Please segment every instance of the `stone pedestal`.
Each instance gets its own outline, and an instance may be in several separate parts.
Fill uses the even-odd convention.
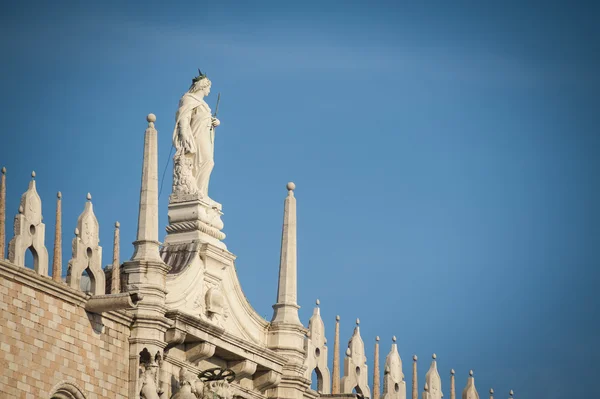
[[[169,224],[166,229],[167,233],[164,243],[165,247],[180,244],[192,242],[197,242],[208,243],[222,249],[226,249],[226,245],[221,241],[225,238],[225,234],[221,231],[224,225],[221,219],[222,214],[222,205],[213,201],[201,198],[198,194],[173,194],[170,198],[170,202],[168,208],[168,216]]]

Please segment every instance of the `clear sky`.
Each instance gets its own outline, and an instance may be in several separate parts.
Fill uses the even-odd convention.
[[[382,336],[382,366],[393,334],[397,336],[410,396],[411,355],[419,355],[419,393],[433,352],[437,353],[445,397],[449,397],[449,369],[455,368],[460,393],[472,368],[482,398],[492,386],[502,399],[514,388],[516,398],[589,398],[597,393],[599,315],[600,157],[600,50],[599,7],[592,2],[458,2],[311,2],[192,2],[132,4],[56,1],[4,6],[0,22],[0,83],[0,164],[8,167],[8,224],[35,169],[48,233],[53,231],[56,191],[63,192],[64,265],[70,257],[70,240],[89,191],[100,223],[105,265],[111,262],[113,222],[121,221],[122,259],[129,258],[135,237],[145,116],[152,111],[158,117],[160,174],[168,161],[176,105],[199,67],[214,81],[209,104],[222,92],[210,196],[223,204],[227,248],[238,256],[236,265],[243,289],[256,310],[270,320],[276,291],[285,183],[295,181],[298,204],[298,286],[301,318],[307,324],[316,298],[320,299],[332,356],[334,316],[340,314],[343,348],[352,333],[355,318],[359,316],[370,368],[375,335]],[[161,236],[165,232],[171,165],[161,197]],[[45,242],[52,249],[51,232]]]

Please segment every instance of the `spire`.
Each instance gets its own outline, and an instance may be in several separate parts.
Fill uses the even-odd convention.
[[[118,221],[115,224],[113,247],[112,277],[111,286],[111,294],[115,294],[120,293],[120,229],[120,225]]]
[[[490,397],[490,399],[493,399],[494,391],[491,387],[489,391]]]
[[[59,282],[63,281],[62,280],[62,219],[61,202],[62,196],[61,192],[57,192],[57,196],[56,215],[55,228],[54,249],[53,256],[52,277],[54,281]]]
[[[137,238],[134,244],[134,252],[132,260],[152,260],[162,262],[159,253],[158,230],[158,167],[157,132],[154,126],[156,119],[154,114],[147,115],[148,126],[145,132],[142,176],[140,196]]]
[[[479,399],[479,395],[475,387],[473,373],[472,369],[469,373],[469,378],[468,376],[467,384],[464,389],[462,393],[462,399]]]
[[[274,311],[272,320],[272,324],[289,324],[302,325],[299,319],[298,312],[299,307],[297,304],[297,257],[296,234],[296,201],[294,194],[295,184],[291,182],[287,184],[288,194],[284,203],[284,220],[283,225],[278,289],[277,296],[277,303],[273,305]]]
[[[373,386],[373,399],[380,399],[380,377],[379,354],[379,341],[380,339],[378,335],[376,338],[374,356],[374,363]]]
[[[456,395],[455,394],[455,373],[454,369],[451,369],[450,375],[451,373],[450,382],[450,399],[455,399]]]
[[[4,166],[1,171],[0,192],[0,260],[3,260],[5,257],[5,234],[6,212],[6,169]]]
[[[428,389],[423,394],[423,399],[441,399],[443,395],[441,385],[441,378],[437,369],[436,355],[435,352],[432,356],[432,362],[430,368],[426,374],[425,378]]]
[[[338,314],[336,317],[335,333],[334,340],[334,349],[333,366],[332,389],[332,394],[340,394],[340,367],[339,346],[340,336],[339,327],[340,317]]]
[[[412,399],[418,399],[418,390],[417,371],[417,362],[418,358],[416,354],[415,356],[414,354],[413,359],[412,381]]]

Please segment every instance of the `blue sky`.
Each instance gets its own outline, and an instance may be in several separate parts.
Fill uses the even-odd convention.
[[[63,193],[64,264],[70,258],[70,238],[89,191],[100,223],[105,265],[111,262],[113,222],[121,221],[122,259],[130,257],[136,228],[145,116],[152,111],[158,117],[160,174],[168,161],[176,105],[199,66],[214,81],[209,103],[221,92],[215,166],[210,187],[211,197],[223,204],[227,247],[238,256],[236,267],[246,295],[256,310],[270,320],[275,299],[285,184],[292,179],[297,184],[300,314],[306,323],[319,297],[332,353],[335,314],[339,314],[344,347],[359,316],[371,370],[374,338],[381,335],[383,361],[396,334],[410,393],[411,356],[419,355],[420,393],[431,354],[436,352],[446,398],[449,394],[449,369],[455,368],[459,392],[472,368],[482,397],[492,386],[500,398],[513,388],[517,397],[559,398],[589,396],[598,370],[592,359],[600,356],[597,288],[600,278],[597,250],[600,246],[599,126],[600,50],[597,4],[582,2],[569,6],[555,2],[507,2],[483,5],[478,2],[433,2],[417,5],[406,2],[310,2],[192,2],[166,6],[157,1],[123,6],[116,2],[81,3],[60,1],[52,4],[28,2],[4,11],[0,19],[1,132],[0,163],[8,168],[8,221],[12,220],[31,173],[35,169],[48,232],[53,231],[56,190]],[[165,227],[170,180],[170,164],[161,198],[161,235]]]

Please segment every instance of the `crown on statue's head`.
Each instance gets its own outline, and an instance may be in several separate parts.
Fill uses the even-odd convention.
[[[195,83],[201,80],[206,78],[206,74],[203,74],[199,68],[198,71],[199,75],[193,78],[193,83]]]

